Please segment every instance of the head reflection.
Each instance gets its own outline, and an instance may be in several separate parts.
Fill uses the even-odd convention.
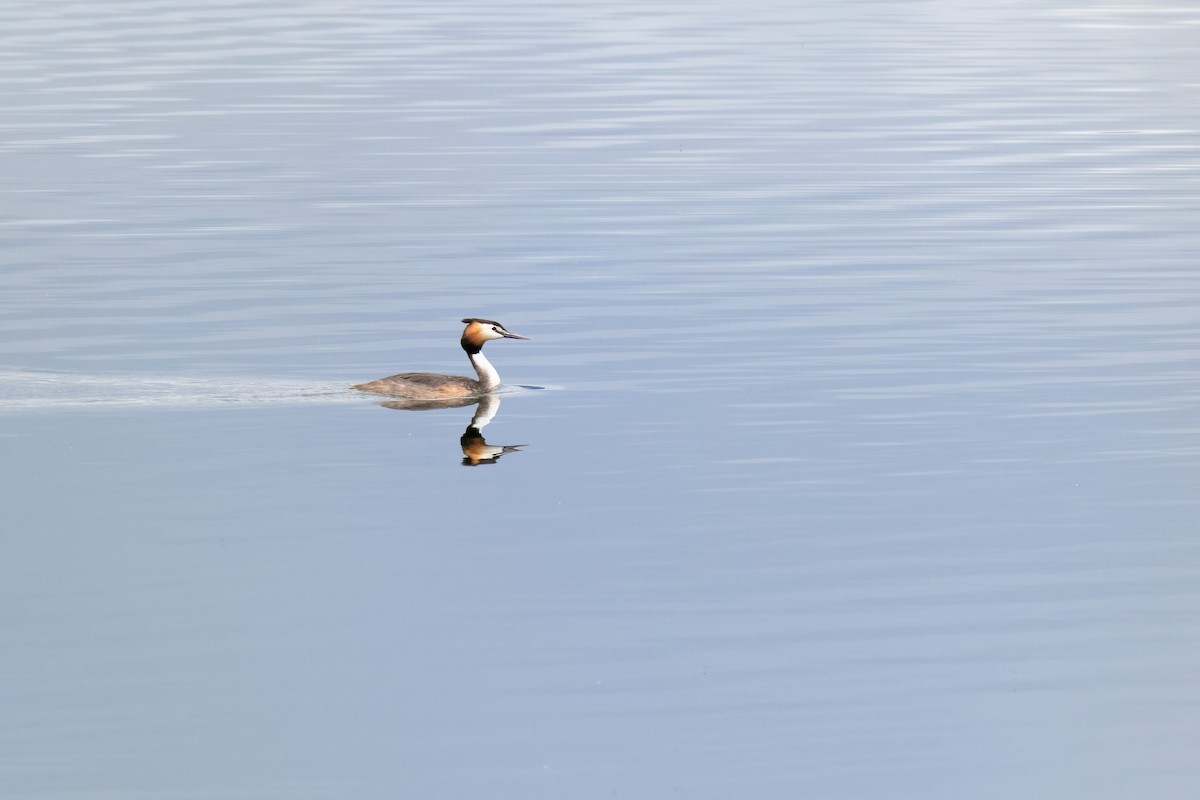
[[[498,412],[501,402],[499,397],[493,394],[470,398],[450,398],[443,400],[401,401],[390,401],[380,404],[384,407],[392,409],[416,411],[463,407],[474,405],[478,406],[460,440],[464,466],[477,466],[495,464],[502,455],[520,450],[527,445],[490,445],[482,435],[482,429],[492,422]]]

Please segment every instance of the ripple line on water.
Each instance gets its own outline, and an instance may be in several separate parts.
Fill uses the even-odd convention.
[[[262,405],[330,404],[362,401],[361,397],[348,389],[349,382],[268,378],[264,379],[86,374],[19,370],[0,370],[0,411],[55,410],[94,408],[160,407],[195,408],[231,405]]]

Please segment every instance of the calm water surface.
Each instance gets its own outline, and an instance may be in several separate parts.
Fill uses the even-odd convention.
[[[4,517],[0,582],[0,783],[19,798],[799,798],[1193,798],[1200,783],[1200,415],[1200,10],[1175,3],[972,2],[476,4],[115,2],[66,6],[13,0],[1,31],[0,438]],[[457,339],[463,315],[495,318],[532,341],[491,343],[486,352],[513,386],[478,436],[465,430],[478,409],[395,410],[344,387],[405,369],[467,370]],[[484,443],[524,448],[471,468],[462,461]]]

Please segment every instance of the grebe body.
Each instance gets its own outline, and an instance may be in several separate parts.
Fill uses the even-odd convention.
[[[430,373],[402,373],[350,387],[357,390],[389,396],[418,400],[437,400],[478,396],[485,395],[500,387],[501,381],[498,373],[482,353],[482,347],[487,341],[504,338],[527,340],[527,338],[507,331],[501,324],[492,320],[477,318],[466,318],[461,321],[466,324],[460,342],[477,374],[477,379],[459,376]]]

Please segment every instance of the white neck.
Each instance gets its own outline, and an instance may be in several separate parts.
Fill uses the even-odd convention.
[[[481,352],[473,354],[469,354],[469,358],[478,375],[482,388],[488,391],[495,389],[501,385],[500,376],[496,370]]]

